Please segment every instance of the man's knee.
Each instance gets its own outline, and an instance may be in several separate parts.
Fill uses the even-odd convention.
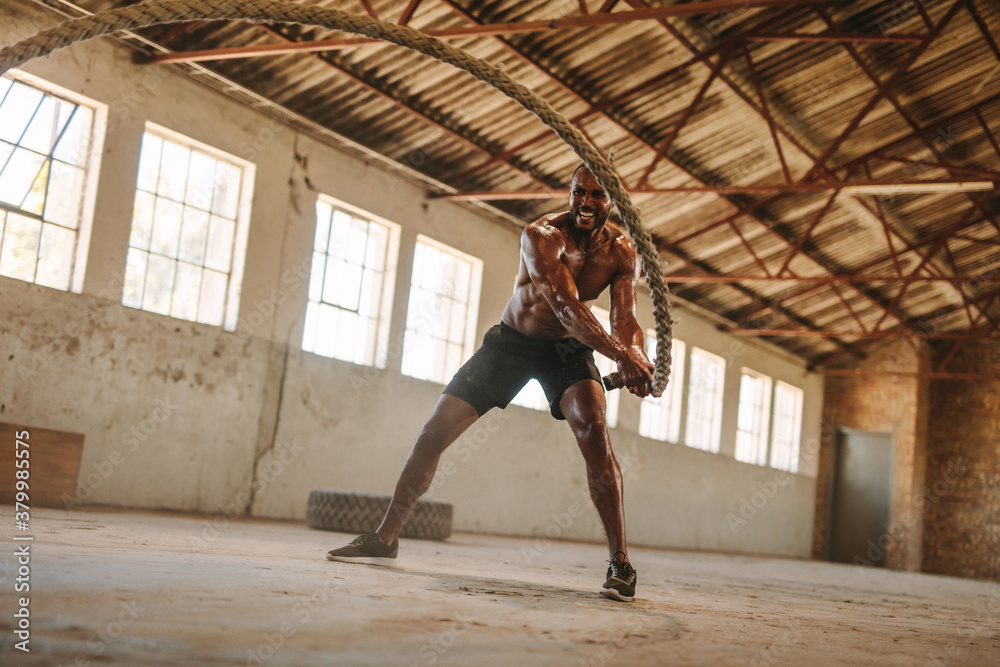
[[[571,427],[582,448],[586,444],[587,449],[600,450],[609,449],[608,434],[606,420],[603,414],[594,414],[575,421]]]

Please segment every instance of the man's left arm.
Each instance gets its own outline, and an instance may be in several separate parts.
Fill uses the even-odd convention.
[[[611,333],[621,344],[635,349],[646,360],[649,375],[642,377],[623,377],[627,387],[635,393],[637,388],[644,395],[651,393],[651,380],[652,366],[645,354],[645,335],[635,316],[636,298],[636,286],[639,276],[639,266],[636,254],[627,240],[620,250],[619,270],[612,280],[610,287],[610,313]]]

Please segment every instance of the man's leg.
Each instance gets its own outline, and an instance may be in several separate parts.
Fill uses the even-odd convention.
[[[562,395],[559,406],[575,436],[586,463],[588,483],[591,497],[601,518],[608,540],[611,559],[615,559],[616,554],[623,554],[622,560],[628,562],[626,542],[622,476],[611,446],[605,415],[606,406],[603,388],[595,380],[583,380],[570,386]]]
[[[432,482],[441,454],[470,426],[479,418],[476,409],[465,401],[449,394],[443,394],[419,435],[408,457],[396,486],[390,505],[376,535],[389,546],[395,541],[418,499],[428,490]]]

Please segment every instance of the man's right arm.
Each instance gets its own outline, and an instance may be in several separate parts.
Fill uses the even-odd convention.
[[[563,326],[573,337],[600,353],[620,363],[625,359],[627,364],[633,361],[634,352],[607,333],[588,307],[580,300],[575,281],[560,257],[563,250],[563,241],[559,233],[547,227],[533,224],[526,227],[521,236],[521,250],[531,280]]]

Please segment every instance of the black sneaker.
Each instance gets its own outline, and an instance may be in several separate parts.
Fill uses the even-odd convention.
[[[356,538],[348,545],[328,552],[327,559],[333,561],[372,563],[380,563],[397,558],[399,544],[397,539],[389,546],[374,533],[365,533]]]
[[[628,562],[617,558],[617,552],[615,558],[610,564],[606,581],[600,592],[603,596],[620,601],[631,602],[634,598],[637,579],[636,571]]]

